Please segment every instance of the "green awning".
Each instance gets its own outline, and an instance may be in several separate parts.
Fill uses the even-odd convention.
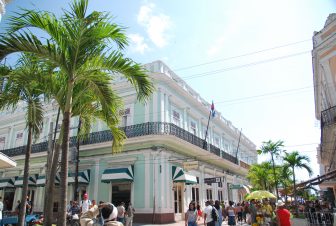
[[[36,180],[38,175],[36,173],[35,175],[29,176],[28,182],[28,186],[36,186]],[[14,183],[14,186],[17,187],[22,187],[23,185],[23,177],[17,177],[17,178]]]
[[[10,188],[14,187],[15,178],[3,178],[1,179],[0,180],[0,189],[6,188]]]
[[[127,167],[113,168],[105,169],[102,175],[102,177],[101,181],[105,183],[116,182],[133,182],[134,178],[134,167],[133,165],[126,168]]]
[[[45,186],[46,182],[46,176],[44,175],[39,175],[36,182],[36,186]],[[55,183],[55,184],[59,184],[60,183],[59,174],[56,174]]]
[[[82,171],[78,173],[78,183],[83,184],[89,184],[90,180],[90,170],[88,169],[89,170]],[[75,174],[74,172],[72,173],[68,173],[68,184],[74,184],[75,182]]]
[[[189,184],[197,184],[197,177],[190,174],[185,173],[183,169],[179,167],[175,166],[172,166],[172,176],[173,182],[180,182],[184,183],[188,185]]]

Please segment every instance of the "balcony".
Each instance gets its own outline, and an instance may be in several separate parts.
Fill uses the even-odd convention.
[[[157,122],[149,122],[147,123],[138,124],[120,128],[125,132],[127,138],[131,138],[135,137],[151,135],[172,135],[183,140],[188,142],[196,146],[212,153],[218,156],[233,163],[238,165],[238,159],[217,147],[211,144],[207,144],[203,146],[204,140],[185,130],[171,123]],[[81,141],[80,145],[87,145],[101,143],[110,141],[114,140],[111,131],[106,130],[104,131],[94,132],[89,134],[86,140]],[[23,155],[25,152],[25,146],[17,147],[16,148],[6,149],[2,151],[5,155],[12,156]],[[37,153],[46,151],[48,146],[48,142],[41,142],[43,143],[34,144],[32,148],[32,153]],[[70,143],[75,145],[77,137],[75,136],[70,138]],[[244,164],[243,168],[248,168]]]
[[[332,106],[334,107],[330,107],[330,108],[325,110],[321,112],[321,129],[322,129],[326,126],[328,126],[336,123],[336,106]]]

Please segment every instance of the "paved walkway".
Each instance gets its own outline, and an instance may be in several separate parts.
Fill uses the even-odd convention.
[[[306,220],[305,219],[301,219],[296,218],[292,219],[292,226],[306,226],[307,224]],[[181,221],[177,222],[168,224],[164,224],[164,225],[171,226],[185,226],[184,221]],[[151,224],[147,224],[133,223],[133,226],[151,226],[160,225],[158,224],[154,224],[156,225]],[[248,226],[248,224],[244,223],[240,223],[236,225],[239,226]],[[227,225],[227,221],[226,221],[224,222],[223,222],[222,226]],[[203,223],[197,225],[202,226],[203,226]]]

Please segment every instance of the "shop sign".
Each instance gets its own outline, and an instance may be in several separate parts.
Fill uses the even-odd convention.
[[[229,189],[239,189],[243,188],[243,185],[239,184],[230,184]]]
[[[198,161],[187,161],[189,162],[184,162],[183,165],[183,169],[188,171],[189,170],[198,169],[199,163],[198,165]]]
[[[213,183],[217,183],[224,182],[224,177],[215,177],[213,178],[206,178],[204,179],[204,183],[210,184]]]

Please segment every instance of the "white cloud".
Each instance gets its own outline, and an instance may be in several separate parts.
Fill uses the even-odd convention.
[[[167,32],[171,27],[172,23],[170,17],[162,13],[158,14],[154,12],[155,5],[153,4],[142,5],[141,7],[138,14],[137,19],[138,23],[142,26],[145,27],[147,33],[150,39],[157,47],[161,48],[167,45],[168,43],[168,37]]]
[[[149,49],[148,45],[144,42],[144,37],[138,34],[129,34],[128,37],[130,38],[131,42],[131,50],[135,52],[138,52],[142,54],[147,50],[149,50]]]

